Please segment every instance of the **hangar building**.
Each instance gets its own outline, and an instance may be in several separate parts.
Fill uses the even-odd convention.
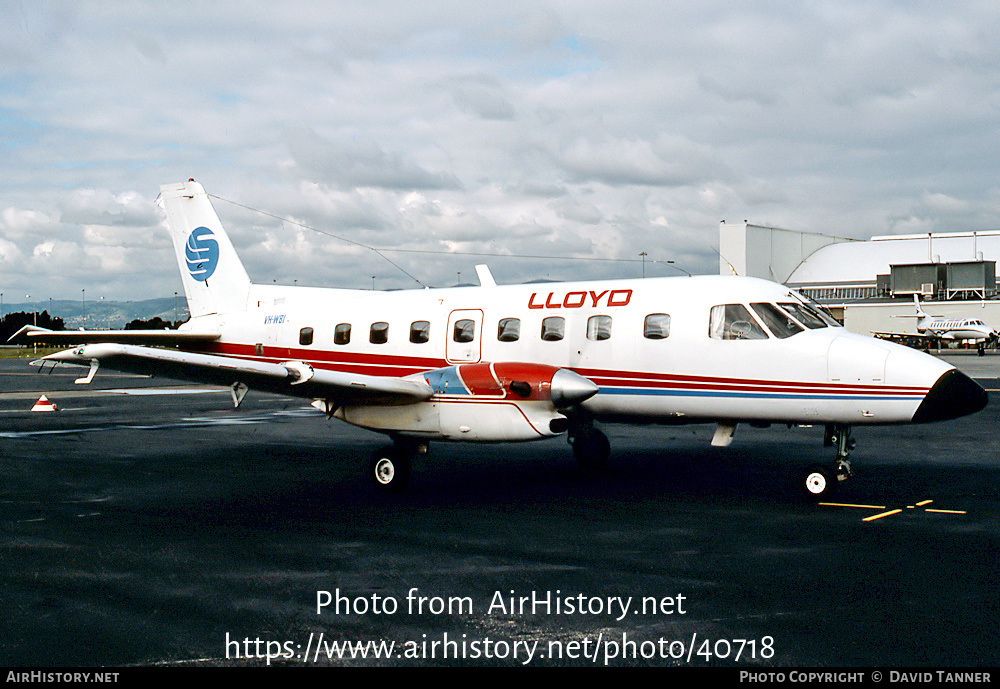
[[[826,305],[852,331],[867,334],[874,332],[915,332],[914,308],[912,295],[918,295],[927,313],[948,318],[977,318],[1000,331],[1000,305],[995,267],[1000,254],[1000,230],[881,236],[861,240],[723,221],[720,225],[720,273],[759,277],[785,284]]]

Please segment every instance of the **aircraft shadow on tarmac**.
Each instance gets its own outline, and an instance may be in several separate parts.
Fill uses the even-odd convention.
[[[633,447],[597,472],[578,468],[563,442],[544,442],[521,447],[517,453],[495,451],[487,446],[437,445],[432,456],[416,463],[408,491],[389,496],[368,485],[360,471],[375,444],[358,443],[345,447],[300,447],[283,443],[263,444],[236,454],[229,448],[201,455],[196,462],[165,458],[167,486],[150,476],[151,485],[132,487],[145,495],[137,505],[130,500],[119,506],[143,521],[274,528],[283,523],[357,523],[359,516],[376,519],[443,509],[543,511],[580,504],[615,506],[655,503],[671,507],[815,510],[798,489],[798,476],[806,467],[826,457],[812,435],[787,442],[748,441],[743,445],[722,450],[710,448],[690,431],[682,431],[683,437],[667,448]],[[859,475],[840,488],[834,499],[860,503],[899,503],[930,497],[996,494],[996,471],[988,466],[906,461],[907,446],[920,446],[920,438],[899,440],[900,454],[893,460],[881,454],[870,462],[858,462]]]

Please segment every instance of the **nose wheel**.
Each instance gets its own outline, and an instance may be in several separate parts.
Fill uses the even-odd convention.
[[[836,482],[831,472],[827,467],[819,466],[809,468],[805,475],[804,484],[807,496],[818,499],[829,495],[834,489]]]
[[[835,461],[832,467],[818,465],[811,467],[804,475],[804,486],[807,496],[814,499],[827,498],[836,488],[838,484],[850,478],[853,474],[849,458],[850,452],[855,448],[856,443],[851,437],[851,426],[831,424],[826,427],[824,439],[824,446],[837,446]]]

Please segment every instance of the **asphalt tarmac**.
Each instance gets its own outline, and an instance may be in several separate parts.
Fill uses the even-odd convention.
[[[604,426],[614,448],[608,466],[595,475],[579,470],[565,441],[483,446],[437,443],[417,462],[407,494],[382,496],[368,486],[361,470],[382,436],[327,419],[304,402],[252,392],[236,411],[227,391],[101,372],[90,387],[72,384],[83,368],[39,374],[23,361],[0,361],[0,666],[324,665],[517,666],[957,667],[998,665],[1000,474],[997,433],[1000,356],[953,358],[990,390],[990,405],[976,416],[932,425],[855,429],[854,478],[842,486],[830,505],[816,505],[799,497],[798,476],[807,465],[832,462],[833,450],[822,446],[822,428],[739,428],[730,448],[710,448],[713,427]],[[43,391],[60,409],[54,413],[28,412]]]

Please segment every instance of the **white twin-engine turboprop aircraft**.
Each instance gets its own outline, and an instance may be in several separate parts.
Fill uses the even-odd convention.
[[[850,333],[788,288],[759,279],[711,276],[498,286],[484,266],[478,267],[481,287],[385,292],[252,284],[201,185],[193,181],[160,188],[192,318],[177,331],[22,331],[28,336],[80,345],[42,360],[91,366],[88,383],[99,367],[227,385],[237,406],[249,387],[309,399],[329,416],[389,435],[395,443],[375,453],[368,468],[375,485],[394,490],[406,485],[412,456],[426,451],[429,440],[489,442],[524,441],[566,434],[581,464],[600,466],[611,452],[608,438],[593,425],[598,422],[716,423],[712,445],[728,446],[738,423],[825,424],[827,445],[837,445],[833,464],[812,468],[805,476],[805,490],[818,497],[849,476],[852,425],[920,423],[954,418],[981,410],[988,401],[983,388],[948,364],[912,349]],[[143,346],[172,343],[174,350]]]

